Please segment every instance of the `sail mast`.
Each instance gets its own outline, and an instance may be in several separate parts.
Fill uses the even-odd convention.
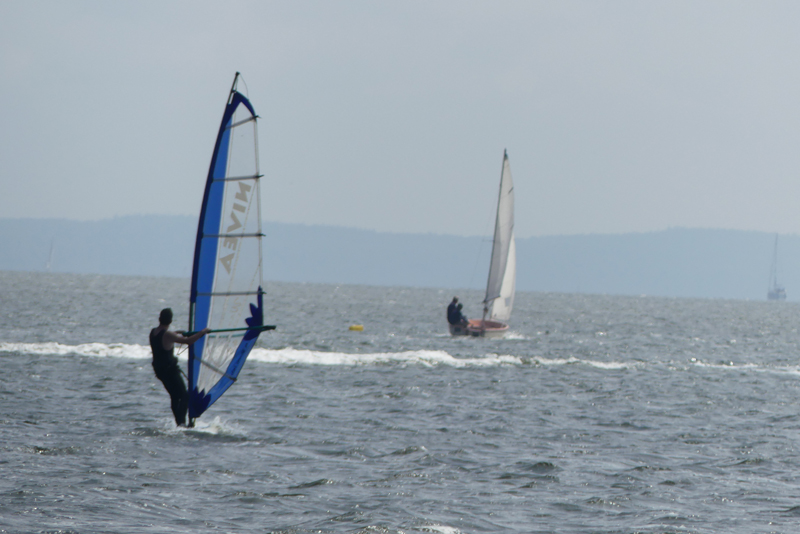
[[[232,101],[233,97],[236,92],[236,89],[240,72],[237,71],[234,78],[229,95],[228,103],[229,105]]]
[[[784,287],[778,282],[777,271],[777,267],[778,259],[777,254],[778,238],[778,234],[776,234],[770,271],[770,276],[767,296],[768,300],[786,300],[786,292]]]
[[[770,279],[770,290],[773,291],[778,284],[777,277],[777,253],[778,239],[778,235],[776,234],[775,238],[771,268]]]
[[[54,247],[54,238],[52,238],[51,241],[51,245],[49,253],[48,260],[45,267],[46,272],[51,272],[52,266],[53,255]]]

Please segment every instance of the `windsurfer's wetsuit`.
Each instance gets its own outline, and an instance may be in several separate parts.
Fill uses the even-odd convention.
[[[177,358],[174,355],[174,349],[167,350],[163,346],[163,336],[167,329],[157,332],[158,328],[150,331],[150,341],[153,357],[152,365],[156,376],[163,384],[171,398],[171,408],[178,426],[185,426],[188,403],[187,389],[182,377]]]

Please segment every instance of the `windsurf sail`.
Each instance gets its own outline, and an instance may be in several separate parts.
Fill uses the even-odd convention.
[[[490,267],[484,304],[489,308],[489,319],[505,322],[510,319],[515,292],[516,260],[514,229],[514,189],[507,152],[504,151],[495,229]]]
[[[212,156],[199,219],[194,258],[190,299],[189,330],[196,332],[208,327],[213,331],[189,347],[188,377],[189,381],[189,421],[199,416],[221,396],[235,381],[258,337],[263,328],[262,247],[257,126],[257,115],[248,99],[236,89],[239,76],[237,71],[227,102]]]

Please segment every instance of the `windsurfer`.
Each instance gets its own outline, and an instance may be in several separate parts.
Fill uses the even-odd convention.
[[[188,337],[180,333],[168,330],[173,318],[173,311],[169,308],[165,308],[160,313],[158,327],[151,330],[150,335],[150,343],[153,356],[152,365],[156,376],[163,384],[171,398],[171,407],[177,426],[186,426],[186,419],[188,403],[188,395],[186,386],[181,374],[177,359],[174,355],[174,343],[191,345],[211,330],[207,328]]]

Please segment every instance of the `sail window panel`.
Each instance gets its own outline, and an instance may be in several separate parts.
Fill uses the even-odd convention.
[[[228,164],[225,176],[253,176],[258,174],[257,161],[257,144],[256,121],[248,121],[229,129],[230,142],[228,154]],[[245,118],[252,116],[247,108],[243,105],[239,105],[232,119],[233,125]]]
[[[259,215],[260,211],[258,203],[259,195],[259,182],[255,180],[238,180],[226,182],[216,182],[224,185],[224,196],[221,207],[221,218],[218,235],[234,234],[255,234],[260,233]]]
[[[215,279],[212,290],[215,293],[225,293],[255,291],[261,284],[261,271],[260,238],[252,237],[229,237],[219,238],[218,255],[216,267]]]
[[[220,330],[236,328],[246,328],[248,324],[244,321],[251,316],[250,304],[257,305],[257,295],[253,294],[235,294],[237,295],[225,296],[217,295],[212,298],[212,304],[209,311],[209,327],[215,330]],[[244,331],[238,331],[236,332],[219,334],[219,336],[240,336],[244,335]],[[217,334],[212,334],[212,337],[217,336]]]
[[[199,392],[207,392],[223,377],[234,356],[235,351],[241,340],[242,334],[238,335],[209,335],[203,351],[202,360],[208,365],[200,365],[198,369],[197,388]]]

